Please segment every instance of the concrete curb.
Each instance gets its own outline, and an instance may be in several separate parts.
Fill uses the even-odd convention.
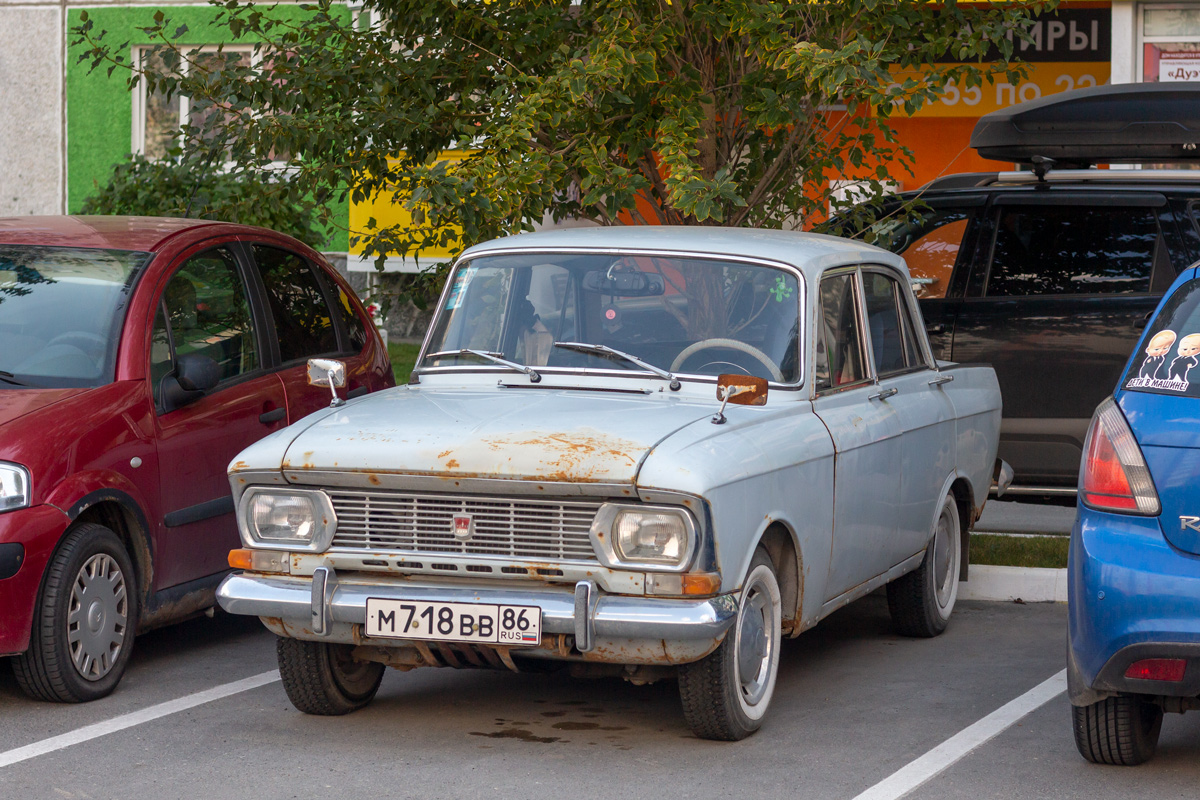
[[[1067,602],[1067,569],[1008,567],[971,564],[969,570],[969,580],[959,586],[958,598],[963,600],[1010,601],[1019,599],[1028,602]]]

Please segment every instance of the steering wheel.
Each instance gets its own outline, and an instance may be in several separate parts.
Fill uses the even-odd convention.
[[[673,373],[679,370],[685,361],[693,355],[705,349],[722,348],[737,350],[751,356],[765,366],[772,377],[777,382],[783,383],[783,375],[773,361],[759,349],[738,340],[727,338],[715,337],[698,341],[688,346],[677,355],[669,367],[669,371]]]
[[[101,355],[107,347],[107,340],[103,337],[88,331],[76,330],[60,333],[47,342],[46,347],[58,344],[72,345],[90,354]]]

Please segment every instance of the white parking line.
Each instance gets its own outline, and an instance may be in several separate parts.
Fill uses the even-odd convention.
[[[854,800],[897,800],[931,779],[988,741],[1066,690],[1066,669],[1047,680],[961,731],[941,744],[857,796]]]
[[[5,767],[97,738],[253,689],[279,681],[280,677],[278,671],[270,671],[237,681],[225,684],[87,726],[24,746],[0,753],[0,768]]]

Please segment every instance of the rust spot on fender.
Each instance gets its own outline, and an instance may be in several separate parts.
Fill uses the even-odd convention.
[[[459,466],[459,462],[455,459],[451,459],[446,462],[446,467],[449,469],[455,469]]]
[[[453,453],[453,450],[445,450],[437,455],[437,459],[444,459]]]
[[[378,476],[374,474],[368,474],[367,478],[369,483],[373,485],[378,486],[382,484]]]
[[[248,469],[248,466],[246,462],[242,460],[237,460],[232,466],[230,470],[232,472],[240,471]]]

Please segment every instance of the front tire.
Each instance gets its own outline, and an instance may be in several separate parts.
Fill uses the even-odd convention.
[[[1162,708],[1135,696],[1121,696],[1106,698],[1096,703],[1081,707],[1072,706],[1073,729],[1076,746],[1083,758],[1093,763],[1124,766],[1139,765],[1149,760],[1154,754],[1160,733],[1163,714]]]
[[[755,553],[740,596],[737,618],[718,648],[703,660],[679,667],[678,680],[685,719],[694,734],[700,738],[727,741],[741,740],[760,727],[772,697],[777,675],[781,637],[781,596],[774,568],[766,551],[759,547]]]
[[[82,523],[69,531],[49,564],[36,610],[29,648],[13,660],[13,672],[22,690],[35,699],[54,702],[87,702],[109,695],[120,681],[131,654],[138,613],[135,572],[121,540],[109,528],[93,523]]]
[[[289,699],[296,708],[304,713],[325,716],[343,715],[363,708],[372,701],[380,685],[385,668],[383,664],[353,660],[350,654],[352,649],[351,645],[319,643],[280,637],[277,641],[277,656],[282,682]]]
[[[960,517],[953,493],[948,493],[944,498],[929,544],[919,568],[887,584],[887,595],[890,614],[898,632],[903,635],[928,638],[939,635],[945,630],[957,599],[959,578],[961,570],[961,536]]]

